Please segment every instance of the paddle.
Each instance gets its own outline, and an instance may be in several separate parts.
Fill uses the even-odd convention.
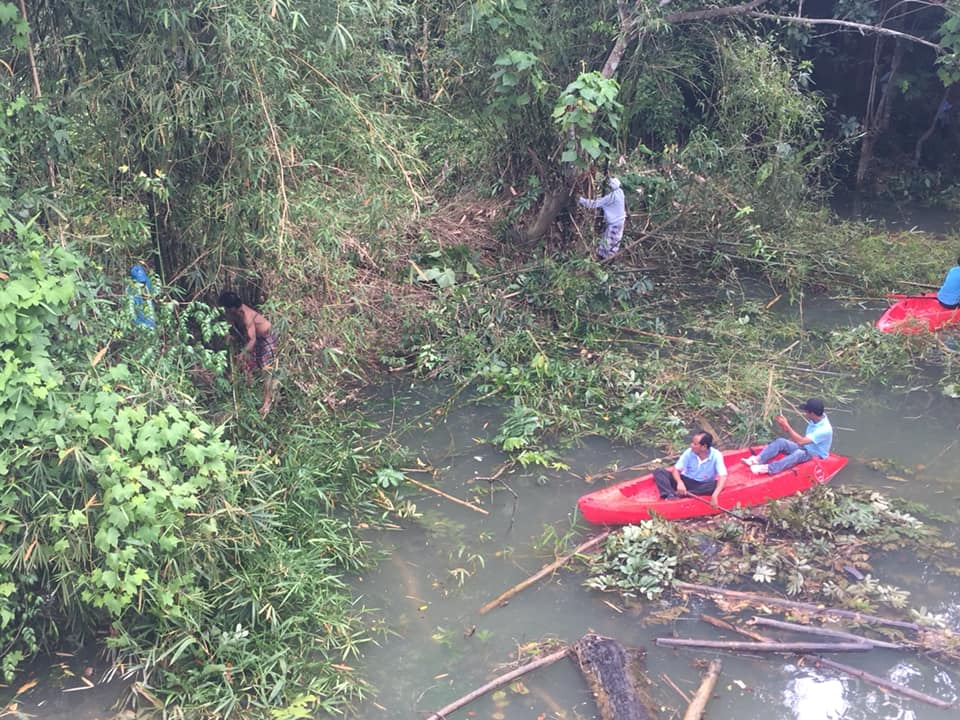
[[[713,509],[724,513],[742,522],[761,522],[765,524],[768,524],[768,519],[764,517],[755,515],[749,515],[741,516],[731,511],[721,507],[719,505],[715,506],[709,501],[702,497],[688,492],[687,494],[680,497],[688,497],[696,499],[700,502],[708,505]]]

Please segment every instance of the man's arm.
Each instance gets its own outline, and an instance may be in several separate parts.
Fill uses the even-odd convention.
[[[677,485],[677,494],[682,496],[687,495],[687,490],[680,472],[675,465],[671,470],[674,479]]]
[[[247,337],[247,341],[242,351],[252,356],[256,343],[256,330],[254,320],[250,313],[244,313],[244,321]]]
[[[813,442],[811,438],[801,435],[792,428],[789,422],[783,415],[776,417],[775,421],[788,435],[790,439],[799,445],[805,445]]]

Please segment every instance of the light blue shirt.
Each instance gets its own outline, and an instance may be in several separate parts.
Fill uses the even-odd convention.
[[[683,452],[674,467],[683,475],[703,483],[709,482],[720,476],[726,476],[727,472],[722,455],[716,448],[711,447],[708,456],[702,460],[689,447]]]
[[[955,305],[960,303],[960,265],[949,270],[941,287],[937,293],[937,298],[943,305]]]
[[[832,442],[833,430],[828,418],[826,415],[818,422],[808,422],[804,436],[809,438],[811,442],[803,446],[810,454],[820,458],[826,458],[829,454]]]

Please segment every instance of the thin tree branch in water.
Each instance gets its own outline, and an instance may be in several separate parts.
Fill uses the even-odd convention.
[[[567,647],[561,650],[533,661],[501,676],[486,684],[430,715],[426,720],[446,720],[448,715],[479,697],[490,691],[507,684],[517,678],[536,669],[549,665],[565,657],[570,654],[571,648]]]
[[[577,555],[599,544],[609,536],[611,531],[608,530],[577,547],[574,551],[545,566],[537,573],[506,591],[480,608],[479,614],[485,614],[528,587],[554,571]]]

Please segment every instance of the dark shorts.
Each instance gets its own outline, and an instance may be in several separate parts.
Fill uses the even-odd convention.
[[[257,338],[256,342],[253,349],[253,358],[248,361],[248,366],[251,370],[258,369],[268,371],[276,368],[277,349],[277,340],[274,334],[271,333],[266,336]]]

